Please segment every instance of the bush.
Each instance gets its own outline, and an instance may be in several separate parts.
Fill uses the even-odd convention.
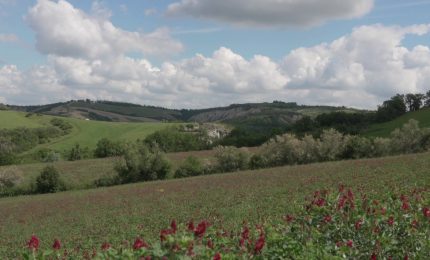
[[[250,156],[248,151],[234,147],[228,147],[218,146],[215,150],[215,157],[217,161],[217,170],[221,172],[232,172],[242,170],[244,170],[248,168]]]
[[[202,162],[197,158],[193,156],[189,156],[176,171],[174,177],[177,178],[182,178],[187,177],[196,176],[204,174],[205,170]]]
[[[13,167],[9,167],[0,169],[0,195],[5,193],[9,190],[14,188],[16,185],[20,183],[22,178],[21,179],[19,171],[16,167],[12,166]]]
[[[15,152],[16,148],[16,146],[9,140],[5,138],[0,136],[0,166],[13,164],[17,162],[17,157]]]
[[[119,142],[114,142],[106,138],[104,138],[98,141],[96,149],[94,153],[95,157],[100,158],[105,158],[110,157],[121,156],[125,154],[126,148],[126,144],[122,142],[118,141]]]
[[[191,151],[204,150],[210,148],[208,136],[205,132],[201,131],[197,133],[183,132],[176,128],[165,128],[167,129],[160,130],[146,137],[145,142],[147,145],[151,145],[157,143],[161,150],[165,152],[180,152]]]
[[[70,123],[62,119],[58,118],[55,118],[51,120],[51,123],[52,125],[57,127],[63,131],[63,134],[68,134],[72,131],[73,127],[74,126]]]
[[[136,145],[135,147],[131,148],[125,153],[124,158],[121,162],[116,164],[115,168],[118,174],[118,183],[128,183],[144,181],[160,180],[165,179],[170,171],[171,167],[170,163],[165,157],[158,147],[149,148],[145,145]]]
[[[36,188],[35,192],[38,193],[54,193],[60,191],[65,190],[65,188],[64,183],[60,180],[60,176],[57,170],[54,166],[47,166],[42,170],[41,174],[37,177],[36,182]]]
[[[86,146],[85,148],[82,147],[78,144],[76,144],[70,151],[68,155],[68,160],[71,161],[75,161],[82,160],[88,158],[89,158],[89,150]]]
[[[346,147],[347,141],[344,135],[337,131],[333,129],[324,130],[320,138],[320,141],[318,149],[320,159],[324,161],[331,161],[336,160],[342,158],[342,154],[344,153]]]
[[[51,149],[47,148],[41,148],[43,149],[39,149],[34,155],[35,159],[40,161],[48,163],[49,162],[56,162],[60,160],[61,160],[61,154]]]
[[[420,129],[418,121],[414,120],[410,120],[407,124],[404,125],[400,128],[392,132],[391,137],[391,150],[393,154],[412,153],[420,152],[424,151],[424,147],[422,146],[422,142],[424,135],[424,131]]]

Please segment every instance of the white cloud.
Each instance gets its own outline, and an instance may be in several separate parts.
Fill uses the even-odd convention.
[[[64,1],[55,2],[42,0],[30,11],[27,19],[38,36],[38,47],[49,56],[47,64],[22,71],[12,65],[0,66],[0,92],[3,99],[16,104],[36,104],[80,98],[116,100],[179,108],[205,107],[225,105],[233,103],[285,100],[308,104],[344,105],[365,108],[375,108],[377,104],[397,93],[427,92],[430,81],[430,47],[422,44],[408,49],[402,42],[409,34],[422,35],[430,33],[430,25],[416,25],[407,27],[375,25],[356,27],[351,33],[329,43],[324,43],[308,48],[299,48],[292,51],[279,62],[261,54],[246,58],[230,49],[221,47],[208,57],[200,54],[178,61],[166,61],[159,66],[152,64],[148,58],[132,58],[127,56],[128,51],[139,49],[140,44],[144,45],[143,55],[157,52],[157,48],[166,48],[162,39],[170,34],[162,29],[150,34],[128,32],[114,26],[108,21],[84,13]],[[117,39],[113,35],[125,36]]]
[[[348,19],[360,17],[366,14],[373,8],[374,0],[269,0],[200,0],[181,0],[169,5],[167,12],[168,15],[176,16],[184,15],[198,18],[207,19],[230,23],[241,26],[281,27],[300,26],[311,26],[318,25],[331,20],[340,19]]]
[[[126,31],[116,27],[107,19],[105,10],[100,6],[99,2],[94,2],[93,11],[103,13],[95,16],[89,15],[78,9],[74,8],[71,4],[66,1],[62,0],[55,2],[48,0],[39,0],[35,6],[31,8],[26,18],[29,25],[36,32],[37,49],[44,54],[48,54],[78,58],[94,59],[107,56],[114,56],[123,55],[129,52],[140,52],[146,55],[167,55],[176,53],[181,51],[183,47],[181,43],[172,39],[168,30],[163,28],[147,34],[135,32]]]

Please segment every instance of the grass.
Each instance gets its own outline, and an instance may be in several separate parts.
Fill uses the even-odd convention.
[[[55,139],[48,143],[40,145],[25,154],[31,154],[36,150],[42,148],[48,148],[62,152],[66,150],[70,150],[76,143],[83,145],[91,149],[95,148],[98,141],[103,138],[108,138],[112,140],[120,140],[133,141],[137,139],[143,139],[148,135],[156,131],[177,124],[163,123],[122,123],[112,122],[90,121],[83,120],[72,118],[61,118],[73,124],[73,131],[69,134],[60,138]],[[51,116],[41,115],[33,115],[29,117],[26,117],[27,113],[8,111],[0,111],[0,128],[6,128],[10,129],[20,127],[27,127],[32,128],[48,126],[51,119],[55,117]]]
[[[407,189],[417,186],[427,188],[430,184],[430,153],[421,154],[363,160],[356,160],[276,168],[220,175],[204,176],[185,179],[136,184],[90,190],[68,192],[48,195],[26,196],[0,199],[0,255],[12,257],[17,256],[12,253],[20,250],[31,235],[36,234],[41,238],[42,247],[49,248],[53,238],[61,239],[66,247],[85,249],[107,241],[119,246],[124,239],[130,240],[141,234],[145,238],[156,237],[160,229],[166,227],[173,218],[183,223],[192,218],[196,220],[206,219],[215,224],[222,222],[228,227],[237,228],[245,220],[255,223],[268,218],[278,218],[282,215],[297,211],[297,202],[303,201],[304,197],[321,188],[336,188],[339,182],[357,189],[363,189],[382,196],[387,190]]]
[[[365,131],[364,135],[368,137],[389,137],[392,131],[403,126],[407,122],[412,119],[419,121],[421,127],[430,128],[430,108],[426,108],[418,111],[408,113],[391,121],[383,123],[371,125],[368,130]]]

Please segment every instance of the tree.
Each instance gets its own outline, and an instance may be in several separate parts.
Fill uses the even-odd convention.
[[[425,107],[430,107],[430,90],[426,93],[425,98]]]
[[[176,171],[174,177],[177,178],[181,178],[195,176],[202,175],[204,172],[204,167],[202,163],[198,158],[193,156],[189,156],[183,163]]]
[[[70,161],[75,161],[82,160],[88,157],[89,150],[87,149],[89,148],[82,148],[79,144],[75,144],[75,145],[71,150],[69,154],[68,159]]]
[[[94,154],[97,158],[102,158],[120,156],[124,155],[126,148],[124,143],[120,142],[114,142],[106,138],[102,138],[104,139],[99,140],[95,151]]]
[[[39,193],[54,193],[59,191],[64,190],[64,185],[62,181],[60,180],[60,176],[57,170],[54,166],[47,166],[42,170],[41,174],[37,177],[36,182],[36,192]]]
[[[384,101],[382,105],[378,107],[378,110],[376,114],[376,120],[379,122],[383,122],[391,120],[406,113],[407,112],[407,108],[405,102],[405,96],[403,95],[398,94],[395,96],[393,96],[390,100]]]
[[[421,94],[414,94],[410,93],[405,96],[405,101],[409,111],[418,111],[421,107],[422,106],[425,95]]]

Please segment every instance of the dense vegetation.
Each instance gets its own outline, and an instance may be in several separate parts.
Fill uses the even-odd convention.
[[[160,230],[160,240],[149,244],[140,236],[121,246],[111,244],[107,241],[102,244],[99,249],[84,253],[88,258],[109,259],[116,258],[153,259],[182,259],[287,259],[376,259],[380,258],[395,259],[424,259],[430,255],[430,202],[428,188],[420,188],[400,194],[390,191],[381,199],[362,192],[354,192],[340,184],[339,191],[317,190],[296,214],[285,214],[283,222],[271,220],[254,227],[245,222],[240,230],[215,229],[206,219],[196,224],[191,220],[188,224],[178,225],[174,219],[168,228]],[[40,240],[34,234],[29,241],[23,255],[43,260],[45,256],[59,257],[63,254],[61,240],[53,239],[52,250],[40,251]],[[67,253],[68,257],[76,255],[76,252]]]
[[[417,188],[429,188],[429,153],[422,154],[373,159],[335,162],[249,171],[223,175],[214,175],[183,179],[144,183],[81,191],[65,192],[40,196],[28,196],[0,199],[0,233],[0,257],[14,259],[20,257],[29,238],[35,234],[40,240],[40,250],[51,248],[54,238],[60,239],[61,245],[61,253],[67,252],[80,256],[94,251],[102,253],[100,247],[105,243],[109,243],[113,249],[130,249],[132,245],[123,241],[134,242],[136,237],[141,237],[153,248],[159,241],[160,230],[168,226],[172,219],[176,219],[179,223],[187,223],[190,219],[194,219],[196,227],[201,219],[207,220],[211,225],[209,232],[220,230],[233,231],[234,246],[238,245],[238,237],[244,222],[249,224],[251,234],[258,238],[259,233],[253,233],[255,224],[275,224],[288,214],[296,218],[299,226],[303,218],[309,215],[315,220],[308,224],[320,226],[319,219],[323,220],[327,213],[332,212],[332,221],[328,229],[322,229],[328,236],[324,241],[333,247],[336,240],[335,234],[345,243],[352,239],[355,249],[362,248],[367,249],[369,239],[381,239],[382,245],[392,242],[391,238],[397,238],[396,233],[387,233],[390,227],[386,225],[388,218],[393,214],[395,231],[402,232],[412,230],[411,219],[403,219],[401,207],[402,203],[397,197],[402,194],[409,196],[411,209],[407,215],[418,220],[419,229],[413,235],[418,235],[421,231],[428,235],[422,220],[423,215],[410,192]],[[331,206],[324,207],[311,214],[303,215],[304,199],[316,190],[326,189],[336,191],[340,182],[352,188],[355,194],[357,207],[351,220],[355,222],[358,216],[364,217],[363,229],[356,233],[350,221],[331,211]],[[374,215],[366,215],[361,209],[361,194],[367,194],[373,210],[373,200],[378,200],[380,206],[387,206],[386,216]],[[379,221],[382,233],[369,236],[365,235],[372,228],[373,220]],[[299,248],[307,249],[318,244],[298,244]],[[262,253],[266,253],[269,248],[276,248],[266,243]],[[409,241],[406,234],[401,240],[403,245]],[[332,206],[333,196],[329,195],[327,202]],[[267,235],[276,234],[265,229]],[[428,190],[422,193],[428,199]],[[378,260],[385,251],[379,251]],[[423,207],[428,207],[428,203],[421,202]],[[341,228],[347,233],[339,232],[337,227]],[[219,240],[214,240],[216,246],[219,246]],[[319,235],[308,238],[318,239]],[[403,246],[393,247],[402,250]],[[290,236],[282,233],[286,239]],[[368,257],[374,252],[368,251]],[[220,251],[223,257],[226,252]]]

